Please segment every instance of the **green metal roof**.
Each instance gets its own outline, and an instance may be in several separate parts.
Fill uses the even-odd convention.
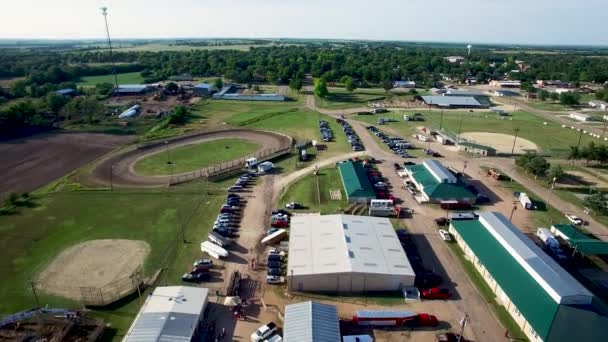
[[[463,184],[459,183],[453,184],[445,183],[441,183],[434,186],[426,187],[423,189],[429,198],[446,200],[453,199],[472,199],[475,197]]]
[[[586,238],[588,239],[571,239],[568,241],[571,246],[576,249],[576,251],[583,254],[594,255],[608,255],[608,242],[602,241],[596,239],[592,239]]]
[[[349,198],[354,197],[364,197],[375,198],[375,192],[368,178],[364,166],[359,162],[346,161],[348,162],[340,163],[338,167],[342,178],[346,194]]]
[[[484,145],[479,144],[470,142],[460,142],[459,144],[463,146],[471,147],[483,150],[490,151],[496,151],[496,149],[490,146]]]
[[[407,168],[411,173],[416,182],[422,185],[424,193],[431,199],[458,199],[473,198],[475,197],[465,186],[462,182],[452,183],[441,183],[427,170],[425,166],[421,164],[407,166]]]
[[[589,239],[589,236],[584,233],[575,226],[570,224],[554,224],[553,226],[563,234],[570,240],[575,239]]]
[[[559,306],[543,288],[529,274],[514,258],[489,232],[478,220],[470,221],[452,221],[451,225],[458,233],[507,295],[541,338],[546,340],[551,330],[554,318]]]

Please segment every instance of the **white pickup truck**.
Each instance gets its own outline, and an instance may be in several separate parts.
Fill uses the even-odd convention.
[[[255,332],[251,334],[251,341],[254,342],[260,342],[266,339],[275,333],[278,329],[275,323],[271,322],[258,328]]]

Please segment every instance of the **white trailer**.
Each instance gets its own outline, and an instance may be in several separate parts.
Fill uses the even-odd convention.
[[[419,134],[415,134],[414,137],[419,140],[423,142],[429,142],[430,140],[430,138],[424,135]]]
[[[250,158],[246,159],[246,167],[250,168],[254,168],[258,163],[258,162],[257,158]]]
[[[262,243],[268,245],[273,245],[281,241],[282,240],[287,237],[287,231],[284,229],[280,229],[275,232],[265,237],[261,240]]]
[[[396,212],[393,201],[392,200],[378,199],[371,199],[370,203],[368,215],[371,216],[378,216],[382,217],[395,216]]]
[[[229,253],[228,251],[227,251],[223,248],[209,241],[205,241],[201,243],[201,251],[216,259],[220,259],[223,258],[228,257]]]
[[[539,227],[537,230],[536,234],[539,239],[543,242],[546,247],[554,247],[552,248],[560,247],[560,243],[559,242],[551,232],[547,228]]]
[[[274,168],[274,164],[268,161],[264,162],[263,162],[257,165],[258,172],[264,174],[262,173],[266,173]]]
[[[232,240],[228,238],[224,237],[219,234],[212,231],[208,235],[208,241],[209,241],[221,247],[225,247],[231,244]]]
[[[519,200],[523,208],[527,209],[528,210],[532,210],[534,209],[533,204],[531,200],[527,194],[522,192],[522,193],[519,194]]]

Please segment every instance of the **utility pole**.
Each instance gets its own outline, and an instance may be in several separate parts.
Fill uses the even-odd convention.
[[[460,141],[460,136],[462,128],[463,116],[463,115],[461,112],[460,119],[458,132],[457,139],[457,145],[459,145]]]
[[[106,29],[107,36],[109,48],[110,57],[110,61],[112,66],[112,73],[114,77],[115,85],[117,91],[118,89],[118,83],[114,60],[113,57],[113,53],[110,35],[109,28],[107,20],[107,12],[108,8],[104,6],[105,7],[101,7],[102,15],[104,16],[104,20]],[[116,93],[118,94],[118,90]]]
[[[583,133],[583,129],[579,128],[580,129],[576,129],[580,132],[579,135],[577,146],[577,148],[580,148],[580,146],[582,138]]]
[[[509,221],[511,221],[515,211],[517,210],[517,201],[513,201],[513,206],[510,214]]]
[[[440,130],[442,130],[442,126],[443,120],[444,109],[442,108],[441,112],[440,121]]]
[[[513,156],[514,152],[514,151],[516,143],[517,135],[518,137],[519,128],[516,128],[514,129],[515,133],[514,140],[512,148],[512,151],[511,153]]]
[[[604,119],[604,123],[602,133],[602,138],[605,138],[605,133],[608,126],[608,114],[605,115],[606,119]]]
[[[457,340],[457,342],[461,342],[461,339],[464,332],[465,327],[467,323],[468,319],[469,318],[467,313],[465,313],[465,315],[461,320],[460,322],[459,322],[461,326],[461,330]]]
[[[34,298],[35,299],[36,307],[40,307],[39,299],[37,295],[36,289],[35,288],[35,284],[34,282],[30,282],[31,287]]]

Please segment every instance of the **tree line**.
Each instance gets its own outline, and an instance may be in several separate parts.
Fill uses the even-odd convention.
[[[252,48],[246,51],[222,50],[162,51],[158,52],[142,51],[118,52],[114,53],[117,73],[139,71],[148,83],[166,79],[171,75],[188,74],[199,76],[223,76],[238,83],[265,82],[287,84],[294,79],[303,79],[306,74],[335,83],[344,77],[351,77],[359,88],[399,80],[412,80],[426,87],[432,87],[444,77],[459,81],[472,77],[480,81],[502,78],[507,75],[514,79],[530,82],[540,79],[560,79],[565,81],[602,83],[608,81],[608,58],[591,58],[577,54],[541,55],[527,54],[507,55],[494,53],[489,50],[477,50],[462,63],[451,63],[443,57],[451,55],[467,55],[461,49],[408,46],[346,44],[338,48],[330,45],[266,46]],[[26,51],[3,49],[0,53],[0,77],[25,77],[24,84],[39,86],[77,80],[81,77],[111,73],[109,52],[102,50],[63,52],[48,50],[36,50]],[[517,60],[522,60],[531,67],[521,71]]]

